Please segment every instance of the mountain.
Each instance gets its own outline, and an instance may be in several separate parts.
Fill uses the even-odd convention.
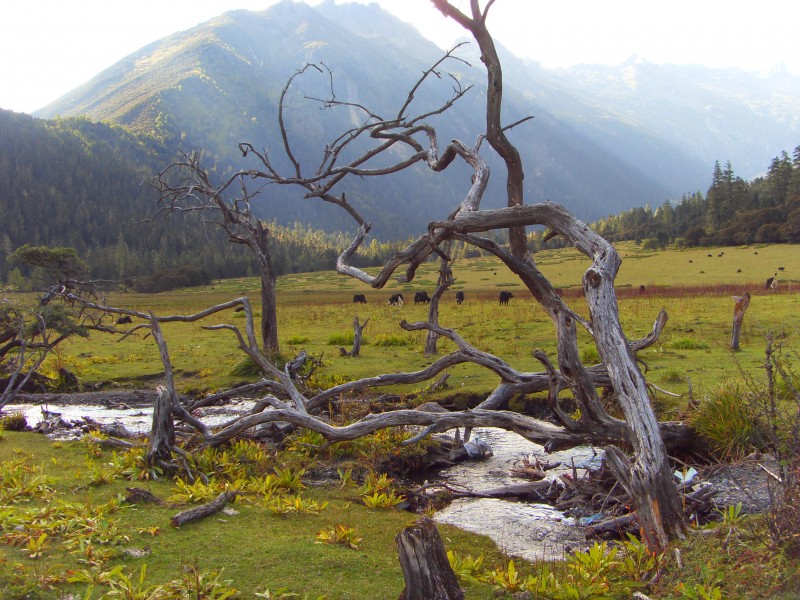
[[[782,150],[794,147],[799,137],[800,79],[785,73],[762,79],[739,71],[721,71],[691,67],[659,66],[633,61],[619,67],[586,66],[551,71],[502,51],[505,79],[504,122],[511,123],[531,114],[536,118],[508,132],[526,165],[525,194],[528,203],[549,199],[563,204],[586,221],[708,187],[712,162],[730,160],[740,175],[748,176]],[[337,98],[365,105],[382,116],[395,114],[414,82],[443,52],[411,27],[374,5],[323,3],[314,8],[287,0],[261,12],[233,11],[142,48],[35,114],[42,118],[84,115],[90,119],[120,124],[161,141],[168,149],[202,149],[219,175],[255,165],[243,160],[236,144],[245,140],[268,150],[275,163],[285,168],[276,116],[277,100],[290,75],[310,62],[328,66]],[[373,233],[384,240],[420,233],[429,220],[447,215],[469,185],[469,170],[462,166],[437,176],[422,168],[379,180],[350,181],[340,188],[374,225]],[[327,98],[331,81],[325,73],[297,79],[287,94],[287,123],[294,140],[293,150],[302,165],[318,165],[325,144],[363,118],[356,110],[325,110],[307,98]],[[446,114],[431,119],[442,140],[457,138],[472,144],[484,127],[485,74],[473,44],[460,52],[470,63],[450,63],[462,84],[475,84],[475,89]],[[263,216],[285,222],[298,220],[327,229],[353,229],[349,217],[317,201],[303,200],[295,189],[268,188],[260,208]],[[439,105],[448,95],[452,82],[443,76],[416,92],[413,106],[421,112]],[[484,207],[504,204],[503,166],[484,144],[493,174]]]

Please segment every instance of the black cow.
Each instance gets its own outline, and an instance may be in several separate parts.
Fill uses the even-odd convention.
[[[463,291],[457,291],[456,294],[456,301],[458,305],[462,304],[465,300],[465,296]]]
[[[353,297],[353,304],[357,303],[366,304],[367,302],[365,295],[361,294],[355,294]]]
[[[777,284],[778,282],[776,277],[769,277],[766,282],[765,289],[771,290],[775,290],[777,288]]]
[[[127,315],[119,317],[116,321],[116,324],[131,324],[132,322],[132,318]]]
[[[390,296],[389,301],[389,306],[402,306],[404,301],[402,293],[395,293]]]
[[[431,299],[425,291],[416,292],[414,298],[414,304],[425,303],[430,303]]]
[[[510,299],[514,297],[513,293],[512,293],[508,291],[501,291],[499,294],[499,304],[502,305],[508,305]]]

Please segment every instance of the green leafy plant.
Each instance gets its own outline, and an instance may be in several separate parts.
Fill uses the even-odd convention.
[[[741,522],[743,517],[742,512],[742,503],[738,503],[735,505],[729,505],[722,509],[718,509],[719,514],[722,516],[724,525],[733,526]]]
[[[238,590],[231,585],[231,580],[221,580],[221,571],[202,571],[195,565],[185,565],[180,580],[171,581],[163,586],[166,597],[181,599],[224,600],[238,595]]]
[[[48,544],[48,537],[47,533],[42,533],[37,537],[33,537],[29,538],[26,545],[26,549],[28,557],[34,559],[41,557],[43,555],[44,551]]]
[[[356,527],[352,527],[342,524],[337,524],[330,528],[321,530],[316,534],[315,543],[325,544],[340,545],[353,549],[359,549],[359,545],[363,539],[360,535]]]
[[[289,497],[283,496],[272,498],[267,505],[270,511],[276,514],[300,513],[311,514],[317,514],[327,507],[327,501],[319,502],[309,499],[305,499],[298,495]]]
[[[525,581],[522,575],[517,571],[513,560],[509,560],[505,567],[501,566],[497,567],[487,575],[486,580],[495,587],[505,592],[516,592],[524,590]]]
[[[462,556],[452,550],[448,550],[447,555],[448,561],[455,574],[460,580],[472,583],[478,583],[482,581],[481,570],[483,566],[484,558],[482,554],[477,557],[470,555]]]
[[[213,484],[208,484],[199,479],[192,483],[189,483],[181,479],[175,480],[176,491],[169,496],[168,501],[178,503],[203,503],[211,500],[219,494],[220,490],[218,486]]]
[[[343,469],[337,467],[337,473],[339,477],[341,484],[342,489],[353,483],[352,470],[351,468]]]
[[[293,492],[297,492],[303,488],[302,477],[305,473],[305,469],[293,470],[288,467],[284,468],[274,467],[275,487],[279,489]]]
[[[372,495],[389,491],[394,482],[394,479],[389,477],[386,473],[382,473],[378,474],[373,471],[369,471],[365,477],[363,485],[358,489],[362,495]]]
[[[374,492],[371,494],[362,496],[362,502],[369,508],[393,508],[407,499],[403,496],[396,495],[394,490],[391,490],[388,494],[384,492]]]

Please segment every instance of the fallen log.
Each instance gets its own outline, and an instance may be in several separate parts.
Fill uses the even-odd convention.
[[[593,535],[600,535],[610,533],[620,534],[619,533],[635,529],[638,517],[633,512],[622,516],[612,518],[589,526],[586,530],[587,537]]]
[[[223,509],[227,503],[233,501],[239,493],[237,490],[230,490],[222,493],[214,500],[208,503],[179,513],[171,518],[171,525],[174,527],[179,527],[185,524],[196,521],[211,515]]]

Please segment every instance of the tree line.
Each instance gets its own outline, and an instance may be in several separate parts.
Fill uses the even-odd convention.
[[[157,194],[147,183],[173,155],[158,137],[136,136],[124,127],[77,118],[44,120],[0,109],[0,204],[4,217],[0,226],[0,282],[22,289],[40,289],[48,280],[40,269],[7,260],[14,251],[24,245],[74,248],[89,267],[92,278],[116,282],[145,293],[216,279],[254,275],[259,269],[251,253],[227,242],[224,232],[203,224],[200,214],[180,218],[154,219]],[[648,204],[593,222],[593,227],[609,241],[635,240],[648,247],[800,242],[800,145],[791,157],[785,152],[773,159],[765,175],[748,182],[736,176],[730,163],[714,165],[711,185],[704,196],[700,191],[684,195],[678,202],[666,201],[654,210]],[[353,238],[350,232],[327,232],[296,223],[287,226],[269,222],[274,268],[276,275],[332,269],[337,257]],[[353,259],[356,266],[379,265],[405,245],[401,241],[371,240]],[[468,258],[481,252],[456,243],[453,248],[453,258]],[[541,247],[546,232],[540,230],[527,234],[531,249]]]
[[[704,196],[699,192],[684,195],[678,203],[667,201],[654,210],[649,206],[635,208],[595,222],[592,227],[610,241],[633,240],[654,248],[672,244],[678,246],[744,245],[755,243],[800,243],[800,145],[790,157],[786,151],[774,158],[765,174],[748,182],[735,175],[730,162],[722,166],[717,162],[714,167],[711,185]]]
[[[88,265],[91,278],[116,282],[141,291],[162,291],[172,286],[211,279],[254,275],[256,264],[251,254],[227,242],[225,236],[215,228],[204,226],[201,215],[188,215],[184,218],[155,219],[157,194],[147,183],[173,156],[158,139],[134,135],[124,127],[77,118],[44,120],[0,109],[0,212],[0,282],[22,289],[40,289],[49,282],[45,273],[35,266],[8,260],[13,252],[25,245],[73,248]],[[269,226],[274,246],[273,257],[278,274],[332,269],[339,252],[348,245],[352,234],[323,232],[296,223],[285,227],[272,221]],[[365,266],[378,264],[402,246],[400,242],[373,241],[361,252],[358,260]]]

